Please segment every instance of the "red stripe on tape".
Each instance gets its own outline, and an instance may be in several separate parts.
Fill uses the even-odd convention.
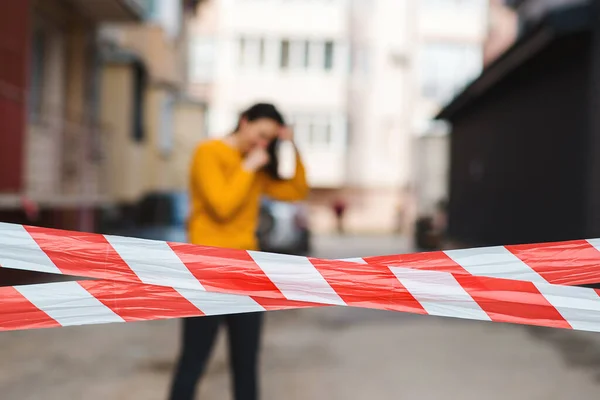
[[[62,326],[44,312],[40,310],[13,287],[0,287],[0,299],[2,299],[2,312],[0,312],[0,331],[7,330],[47,328]]]
[[[468,272],[443,252],[428,252],[424,253],[420,253],[395,255],[378,256],[363,258],[368,264],[379,264],[391,266],[396,266],[406,268],[425,270],[440,271],[458,274],[467,274]]]
[[[127,322],[197,316],[206,315],[172,288],[156,286],[106,281],[84,281],[79,283],[91,294]]]
[[[280,291],[245,250],[235,250],[176,243],[169,243],[172,249],[204,287],[209,291],[215,291],[227,293],[286,299]]]
[[[427,314],[424,308],[400,282],[387,266],[366,264],[358,264],[343,262],[329,261],[317,259],[309,259],[312,263],[347,305],[359,307],[364,307],[422,314]]]
[[[504,246],[511,252],[539,274],[550,283],[554,284],[569,285],[600,283],[600,252],[585,240],[579,240],[566,242],[542,244],[518,245]]]
[[[484,277],[477,277],[465,275],[455,275],[455,278],[465,290],[479,305],[493,321],[523,324],[537,324],[543,326],[562,328],[571,328],[568,322],[563,318],[555,307],[549,303],[532,282],[508,280]]]
[[[38,245],[64,274],[76,276],[80,276],[84,265],[86,276],[107,279],[121,279],[132,282],[141,283],[140,279],[130,268],[110,244],[103,235],[81,232],[76,232],[28,226],[24,227]]]

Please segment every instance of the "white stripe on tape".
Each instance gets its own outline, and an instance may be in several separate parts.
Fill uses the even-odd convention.
[[[307,257],[295,256],[247,251],[256,263],[287,299],[292,300],[323,303],[337,305],[346,305],[345,303],[333,289],[314,266]]]
[[[92,295],[76,282],[59,282],[48,284],[37,284],[13,287],[18,291],[39,309],[44,312],[63,326],[123,322],[124,320]]]
[[[482,276],[509,279],[528,281],[532,282],[547,283],[547,281],[535,271],[503,246],[497,246],[495,247],[489,247],[470,249],[445,251],[445,254],[471,274],[477,276]]]
[[[342,259],[338,259],[338,261],[350,262],[362,264],[367,264],[367,262],[362,258],[346,258]]]
[[[200,310],[207,315],[215,315],[230,314],[250,312],[267,311],[262,306],[249,296],[209,292],[186,289],[176,289],[180,294],[193,304]]]
[[[455,279],[450,273],[434,271],[416,270],[398,267],[390,267],[390,269],[401,283],[423,307],[431,315],[490,321],[490,318]]]
[[[587,242],[591,245],[597,250],[600,251],[600,238],[595,238],[597,239],[588,239]]]
[[[600,298],[594,290],[586,288],[543,284],[534,283],[538,290],[548,301],[551,305],[555,307],[566,321],[570,324],[573,329],[600,332]]]
[[[63,274],[60,270],[42,250],[23,226],[4,223],[0,223],[0,267],[57,274]]]
[[[205,289],[199,281],[192,274],[166,242],[117,236],[105,235],[107,240],[127,264],[135,273],[143,283],[204,291]]]

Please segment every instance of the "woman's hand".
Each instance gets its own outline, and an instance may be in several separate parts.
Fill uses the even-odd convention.
[[[286,140],[293,141],[294,136],[293,131],[290,127],[286,126],[282,126],[280,130],[279,137],[282,140]]]
[[[245,170],[254,172],[266,165],[269,161],[269,155],[265,148],[260,147],[256,147],[248,153],[245,159],[244,158],[243,166]]]

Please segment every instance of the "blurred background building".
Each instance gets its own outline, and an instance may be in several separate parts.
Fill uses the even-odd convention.
[[[401,226],[409,227],[417,212],[417,204],[426,210],[445,195],[446,133],[442,126],[431,119],[439,107],[479,73],[483,64],[483,45],[486,38],[488,1],[484,0],[326,0],[209,0],[200,6],[190,30],[190,94],[208,105],[207,130],[210,136],[219,136],[231,131],[240,111],[255,100],[271,101],[281,106],[296,132],[298,143],[306,159],[310,181],[314,189],[311,204],[312,226],[317,231],[331,230],[335,224],[331,204],[337,198],[344,198],[348,205],[347,228],[354,231],[391,232]]]
[[[484,62],[485,45],[489,30],[490,22],[496,15],[497,5],[492,2],[475,0],[459,1],[426,0],[418,2],[417,37],[415,42],[418,47],[415,68],[417,86],[412,101],[413,164],[411,185],[414,207],[408,215],[409,227],[416,218],[433,214],[437,203],[448,196],[449,133],[447,125],[432,118],[440,108],[452,99],[467,84],[481,72]]]
[[[147,192],[176,188],[185,191],[185,177],[190,149],[202,136],[203,106],[187,100],[183,78],[186,67],[185,24],[197,1],[98,0],[94,1],[26,0],[0,3],[1,26],[0,113],[4,125],[0,139],[0,221],[21,222],[88,231],[97,230],[106,210],[122,204],[133,205]]]
[[[200,6],[195,23],[190,30],[190,91],[198,100],[208,103],[207,130],[211,137],[220,136],[232,131],[242,110],[257,101],[273,102],[279,106],[295,129],[297,142],[305,157],[310,181],[314,191],[314,201],[319,202],[323,191],[339,190],[347,185],[347,164],[354,161],[348,155],[349,135],[350,56],[349,15],[351,1],[288,1],[270,0],[264,1],[210,0]],[[316,213],[312,220],[316,223],[323,220]]]
[[[111,178],[106,189],[112,202],[109,222],[123,223],[123,218],[130,218],[130,224],[140,223],[140,219],[151,218],[142,214],[140,207],[147,196],[163,193],[183,192],[187,190],[189,166],[194,148],[198,142],[204,138],[204,104],[191,100],[187,93],[187,26],[197,2],[146,0],[144,4],[144,24],[105,24],[100,31],[99,37],[104,63],[101,79],[103,120],[110,124],[111,139],[107,155],[107,176]]]
[[[314,190],[305,215],[303,204],[262,203],[259,242],[262,249],[333,259],[409,252],[448,246],[438,238],[448,237],[451,248],[600,237],[600,0],[1,0],[0,5],[0,221],[184,241],[187,180],[191,152],[200,140],[231,132],[241,109],[258,100],[272,101],[281,106],[296,132]],[[264,393],[269,398],[397,398],[399,390],[419,398],[541,398],[584,399],[598,394],[599,338],[570,330],[528,329],[397,316],[344,307],[326,307],[316,310],[270,314],[265,340]],[[56,398],[165,398],[177,349],[177,324],[155,322],[2,334],[1,399]],[[221,340],[199,396],[220,399],[228,397],[227,355]],[[45,276],[0,267],[0,286],[71,279],[62,275]],[[332,206],[340,198],[348,203],[345,231],[384,233],[380,235],[329,235],[336,225]],[[582,240],[577,244],[595,260],[598,253]],[[388,232],[413,233],[416,243]],[[447,216],[435,204],[448,197]],[[308,246],[311,230],[316,232],[313,248]],[[414,364],[428,365],[426,377]],[[460,378],[475,376],[466,386]]]
[[[102,0],[93,1],[29,0],[2,5],[2,54],[8,61],[0,71],[0,103],[6,131],[0,139],[0,206],[1,219],[83,230],[111,229],[119,225],[136,224],[148,212],[142,211],[145,198],[162,193],[185,193],[189,161],[196,143],[206,137],[217,137],[231,131],[241,110],[256,101],[270,101],[279,105],[296,131],[297,141],[305,157],[313,192],[309,202],[311,229],[327,233],[335,228],[334,202],[342,198],[347,205],[345,230],[352,232],[411,232],[417,217],[434,213],[437,202],[449,196],[450,125],[433,117],[512,45],[518,34],[530,29],[549,6],[562,7],[566,1],[436,0]],[[14,24],[25,17],[27,24]]]
[[[600,101],[600,33],[598,29],[599,3],[592,1],[565,1],[524,0],[505,2],[516,11],[518,18],[517,40],[503,53],[488,65],[479,77],[449,103],[436,117],[449,121],[452,127],[450,176],[449,235],[463,246],[557,241],[600,236],[600,165],[598,161],[600,120],[597,112]]]

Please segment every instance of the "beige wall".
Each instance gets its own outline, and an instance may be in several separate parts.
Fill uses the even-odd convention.
[[[179,56],[179,48],[176,41],[167,37],[164,31],[160,26],[144,24],[145,25],[124,25],[117,28],[120,31],[118,45],[132,51],[140,56],[146,65],[149,71],[152,80],[158,82],[168,82],[175,85],[182,85],[184,81],[179,64],[181,60]]]
[[[170,153],[161,152],[160,139],[163,120],[162,105],[169,95],[173,94],[172,89],[162,86],[156,86],[149,89],[146,98],[146,123],[148,136],[144,156],[146,166],[143,172],[143,180],[146,184],[147,190],[160,191],[177,191],[186,190],[188,186],[188,170],[193,151],[198,142],[204,138],[204,112],[202,107],[192,103],[174,103],[172,121],[172,147]]]
[[[150,88],[146,96],[146,121],[148,140],[145,155],[146,167],[144,171],[144,180],[148,188],[159,191],[184,190],[187,186],[184,179],[180,178],[176,172],[179,162],[184,162],[188,155],[184,145],[188,145],[185,134],[194,127],[182,126],[186,122],[185,117],[178,125],[176,117],[177,112],[174,104],[172,120],[172,146],[170,151],[166,153],[162,150],[160,145],[162,124],[165,117],[162,107],[169,95],[173,95],[173,91],[167,87],[156,86]],[[183,146],[176,143],[183,141]],[[201,118],[201,113],[196,116]],[[183,138],[179,136],[183,132]]]
[[[199,104],[188,102],[180,102],[176,104],[175,113],[175,125],[174,129],[175,135],[175,141],[174,148],[176,157],[171,157],[169,165],[170,179],[171,183],[177,190],[188,189],[188,178],[190,165],[193,154],[198,143],[205,138],[205,129],[204,108]]]
[[[153,23],[141,25],[125,24],[107,26],[103,31],[116,45],[138,55],[144,63],[149,73],[149,82],[144,98],[145,138],[142,143],[134,143],[131,137],[132,99],[132,75],[128,65],[113,65],[105,68],[103,83],[103,121],[111,123],[114,139],[110,149],[108,173],[112,178],[111,193],[115,202],[135,202],[148,192],[186,190],[189,164],[195,144],[204,136],[204,109],[193,103],[180,102],[180,98],[185,98],[183,67],[184,56],[180,42],[185,39],[185,34],[178,37],[169,37],[162,27]],[[165,112],[165,103],[169,100],[173,101],[171,119]],[[166,133],[172,143],[168,152],[162,146]]]
[[[146,139],[144,155],[144,168],[141,175],[147,189],[153,191],[164,191],[169,189],[168,180],[168,157],[174,156],[172,153],[167,156],[160,154],[158,146],[162,115],[161,114],[161,104],[167,95],[164,89],[156,87],[150,87],[147,91],[145,98],[145,111]]]
[[[110,200],[118,202],[132,202],[137,200],[145,190],[145,184],[141,176],[144,169],[143,158],[145,144],[132,141],[131,130],[131,121],[133,109],[132,93],[133,81],[133,74],[131,68],[127,65],[121,64],[105,65],[102,74],[102,95],[101,100],[102,110],[101,117],[110,131],[106,154],[106,166],[104,174],[104,178],[108,180],[107,184]]]
[[[189,164],[195,145],[203,138],[204,132],[203,108],[193,103],[175,103],[173,118],[173,147],[169,153],[161,153],[160,140],[162,125],[162,103],[173,90],[167,87],[154,85],[148,88],[145,97],[145,141],[138,143],[134,142],[131,135],[133,105],[132,100],[133,75],[130,66],[123,64],[114,64],[104,67],[102,83],[102,119],[109,124],[111,133],[106,172],[106,176],[110,178],[110,196],[113,201],[129,203],[139,200],[145,193],[157,191],[178,191],[187,189],[187,179]]]

